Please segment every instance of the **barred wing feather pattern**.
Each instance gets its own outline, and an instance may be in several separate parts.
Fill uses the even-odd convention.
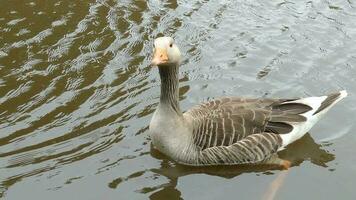
[[[197,161],[198,165],[204,165],[227,164],[240,164],[257,163],[262,162],[267,160],[275,153],[281,145],[281,138],[277,134],[271,133],[259,133],[250,135],[228,146],[216,146],[207,148],[201,151]]]
[[[303,104],[292,102],[296,99],[282,99],[278,100],[272,99],[245,99],[233,97],[227,97],[205,103],[195,107],[183,114],[194,120],[193,123],[193,140],[195,145],[200,152],[197,162],[204,165],[213,164],[219,164],[223,163],[228,164],[257,163],[267,159],[276,152],[282,146],[282,140],[279,134],[287,134],[293,130],[293,123],[304,122],[306,119],[302,114],[312,109],[308,106]]]

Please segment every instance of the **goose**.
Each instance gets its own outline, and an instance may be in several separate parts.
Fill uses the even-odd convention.
[[[160,101],[152,117],[149,127],[149,134],[154,148],[180,164],[194,166],[254,164],[274,165],[286,169],[291,166],[291,162],[278,157],[277,152],[283,150],[290,144],[299,139],[310,130],[315,123],[333,106],[348,94],[345,90],[318,97],[295,98],[287,99],[253,98],[223,97],[197,105],[184,112],[181,111],[179,103],[179,68],[181,61],[181,53],[173,38],[169,37],[159,37],[154,40],[153,55],[151,66],[158,67],[161,82]]]

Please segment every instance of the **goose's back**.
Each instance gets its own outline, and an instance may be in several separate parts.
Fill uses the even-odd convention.
[[[196,106],[184,113],[185,118],[192,120],[192,141],[199,153],[199,159],[196,160],[196,165],[223,164],[236,164],[261,162],[267,159],[276,152],[282,146],[282,140],[279,134],[287,134],[293,130],[293,126],[290,124],[306,121],[306,117],[300,115],[312,109],[308,105],[292,103],[296,99],[246,99],[234,97],[225,97]]]

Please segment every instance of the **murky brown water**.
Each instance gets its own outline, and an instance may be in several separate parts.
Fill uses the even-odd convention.
[[[46,0],[22,1],[4,0],[0,2],[0,197],[7,199],[216,199],[261,199],[272,193],[268,190],[277,182],[281,182],[275,192],[275,199],[356,199],[356,169],[356,135],[355,131],[356,113],[356,1],[299,1],[295,3],[284,1],[192,1],[188,0],[176,1],[66,1]],[[239,95],[255,97],[289,97],[319,95],[344,88],[348,90],[349,97],[337,105],[310,133],[281,153],[282,157],[292,160],[295,165],[284,176],[281,171],[248,166],[230,167],[191,168],[178,165],[151,149],[147,129],[151,116],[159,99],[159,79],[157,71],[148,66],[151,53],[152,39],[163,34],[174,36],[179,43],[185,59],[181,68],[181,97],[184,110],[208,98],[227,95]]]

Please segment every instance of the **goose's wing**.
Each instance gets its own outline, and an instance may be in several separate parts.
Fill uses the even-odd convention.
[[[233,98],[223,98],[208,102],[195,107],[187,111],[184,116],[192,121],[193,139],[195,145],[203,154],[202,158],[207,160],[198,161],[204,163],[252,163],[260,161],[268,157],[278,150],[282,145],[282,140],[279,134],[289,134],[293,129],[293,123],[306,122],[306,118],[302,114],[312,110],[311,106],[301,103],[296,103],[296,99],[246,99],[231,97]]]
[[[306,121],[306,118],[302,114],[312,109],[310,106],[300,103],[295,103],[295,99],[245,99],[233,97],[229,98],[227,97],[212,101],[196,106],[184,113],[185,117],[194,120],[192,122],[194,143],[202,150],[216,146],[229,146],[245,138],[250,135],[266,132],[276,134],[286,134],[292,131],[293,127],[291,124]]]

